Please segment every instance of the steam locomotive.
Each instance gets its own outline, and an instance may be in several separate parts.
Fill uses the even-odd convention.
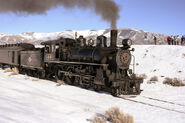
[[[68,84],[73,85],[80,86],[84,88],[92,88],[96,91],[100,91],[102,90],[110,92],[113,96],[124,95],[137,94],[141,94],[140,85],[144,80],[135,76],[134,72],[130,69],[131,63],[131,59],[135,57],[130,54],[135,50],[130,48],[132,41],[129,39],[123,39],[121,47],[117,47],[117,30],[111,30],[111,40],[109,48],[107,45],[107,38],[102,35],[97,37],[96,42],[96,46],[94,46],[95,41],[91,39],[87,41],[82,35],[78,39],[62,38],[52,41],[48,41],[41,43],[45,48],[35,48],[34,45],[25,43],[19,44],[0,45],[0,62],[1,66],[8,65],[11,67],[17,67],[21,73],[28,74],[28,75],[48,79],[55,79],[56,81],[61,80]],[[134,70],[134,63],[133,68]]]

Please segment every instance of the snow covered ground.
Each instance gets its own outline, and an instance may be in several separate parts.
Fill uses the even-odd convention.
[[[103,92],[99,93],[93,91],[67,85],[58,86],[53,82],[45,80],[41,80],[34,78],[21,75],[7,76],[11,73],[6,73],[2,70],[0,70],[0,123],[89,123],[88,119],[90,119],[97,115],[103,114],[105,110],[111,107],[118,106],[124,112],[133,115],[135,123],[185,123],[185,87],[174,87],[162,84],[165,77],[176,77],[184,80],[185,76],[185,47],[179,46],[168,46],[136,45],[134,54],[136,57],[136,73],[141,74],[146,74],[147,78],[144,82],[141,87],[143,90],[140,96],[129,98],[131,100],[125,100],[121,98],[112,97],[111,95]],[[148,84],[147,81],[154,75],[158,76],[159,82]],[[164,101],[157,101],[152,99],[158,99],[162,100]],[[153,98],[151,99],[147,98],[148,97]]]
[[[135,47],[135,51],[133,54],[136,58],[136,64],[139,63],[136,66],[136,73],[141,74],[146,74],[148,77],[149,78],[155,75],[158,76],[159,80],[160,78],[169,77],[175,77],[179,78],[183,80],[185,79],[185,46],[163,45],[156,45],[158,46],[150,45],[133,45],[134,49]],[[165,77],[160,77],[163,76]]]

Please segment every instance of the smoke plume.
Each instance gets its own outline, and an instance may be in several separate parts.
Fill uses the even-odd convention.
[[[11,12],[15,13],[34,14],[44,14],[46,11],[51,9],[57,7],[61,6],[65,8],[72,9],[76,7],[80,8],[89,9],[89,8],[93,10],[96,14],[101,16],[104,20],[109,22],[110,23],[112,28],[116,28],[116,23],[118,18],[119,20],[119,8],[117,4],[112,0],[0,0],[0,13]]]

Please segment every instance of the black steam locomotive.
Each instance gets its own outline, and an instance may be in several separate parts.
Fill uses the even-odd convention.
[[[94,46],[94,40],[91,39],[87,41],[81,35],[78,39],[62,38],[58,39],[60,40],[49,41],[41,43],[45,48],[36,48],[31,44],[25,44],[27,43],[20,44],[16,44],[4,45],[0,46],[0,62],[1,66],[8,65],[12,67],[17,67],[21,73],[25,73],[29,75],[42,78],[59,80],[63,81],[68,84],[72,85],[76,85],[80,86],[84,88],[92,88],[96,91],[104,90],[112,93],[112,95],[117,96],[122,94],[126,95],[131,94],[140,94],[140,85],[143,81],[143,79],[136,77],[134,73],[129,68],[131,64],[131,57],[132,59],[131,51],[135,50],[130,48],[132,41],[128,39],[122,40],[122,46],[118,48],[117,45],[117,30],[111,30],[111,40],[109,48],[107,45],[107,38],[104,36],[98,36],[96,42],[96,46]]]

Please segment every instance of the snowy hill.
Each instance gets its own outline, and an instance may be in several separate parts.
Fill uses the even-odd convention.
[[[40,44],[40,42],[49,40],[53,40],[57,39],[61,37],[68,38],[75,38],[75,32],[77,32],[78,36],[82,35],[86,38],[89,39],[91,38],[96,39],[96,37],[100,35],[104,35],[110,39],[110,29],[105,29],[107,30],[85,30],[83,31],[69,30],[61,32],[51,33],[41,33],[27,32],[20,34],[0,34],[0,44],[12,43],[23,42],[31,43],[36,44]],[[153,38],[156,36],[158,41],[158,44],[166,44],[166,35],[160,34],[155,33],[145,32],[141,30],[132,29],[122,28],[124,29],[119,29],[118,36],[118,44],[121,44],[122,39],[128,38],[132,39],[134,44],[154,44]]]
[[[0,70],[0,122],[3,123],[70,123],[89,123],[89,119],[93,118],[96,115],[101,115],[106,110],[111,107],[118,106],[124,112],[133,115],[135,123],[184,123],[185,115],[185,87],[174,87],[162,84],[165,77],[176,77],[185,81],[185,47],[179,46],[157,45],[159,46],[147,45],[134,45],[135,50],[134,54],[136,58],[137,65],[135,69],[137,74],[146,74],[147,77],[141,87],[143,90],[140,96],[125,99],[113,97],[109,94],[103,92],[99,93],[93,91],[67,85],[64,85],[57,87],[55,82],[33,78],[20,75],[9,76],[10,73],[4,73],[4,71]],[[155,75],[158,77],[158,82],[148,84],[148,80]]]
[[[156,46],[152,45],[134,45],[135,50],[134,54],[136,57],[136,73],[141,74],[146,74],[150,77],[155,75],[161,78],[160,76],[167,77],[176,77],[181,79],[185,79],[185,69],[184,71],[185,65],[185,47],[183,46],[165,45],[160,45]]]

